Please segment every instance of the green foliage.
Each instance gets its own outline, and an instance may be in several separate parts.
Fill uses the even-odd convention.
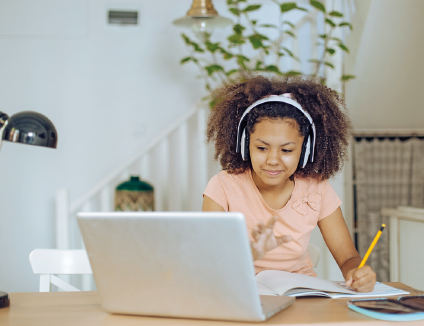
[[[206,90],[211,91],[217,83],[230,82],[233,75],[246,71],[256,71],[286,76],[302,75],[300,71],[293,70],[285,71],[282,66],[280,57],[286,57],[301,62],[292,50],[282,45],[282,40],[287,37],[296,38],[296,27],[292,22],[283,19],[287,13],[293,10],[307,11],[306,9],[298,6],[296,2],[280,2],[280,0],[270,0],[276,5],[276,9],[279,13],[279,18],[277,22],[267,22],[261,23],[256,20],[251,19],[250,14],[261,10],[261,4],[252,4],[247,0],[227,0],[228,11],[232,14],[235,22],[232,27],[232,33],[222,42],[212,42],[209,35],[205,33],[202,37],[198,36],[195,41],[184,34],[181,35],[190,55],[181,59],[180,64],[192,63],[196,65],[200,72],[200,76],[205,82]],[[319,76],[323,66],[335,69],[330,58],[339,51],[350,53],[348,48],[341,39],[332,36],[334,30],[345,27],[353,28],[349,22],[342,21],[343,13],[333,10],[327,10],[324,4],[317,0],[310,0],[309,2],[312,8],[323,13],[323,19],[326,26],[326,32],[317,36],[318,43],[322,48],[322,54],[317,58],[312,58],[307,61],[314,64],[314,72],[310,75],[320,77],[325,83],[325,78]],[[356,77],[352,75],[343,75],[340,80],[344,82]],[[265,32],[270,29],[274,29],[273,33],[278,35],[272,38]],[[244,52],[247,46],[249,51],[255,53],[248,56]],[[211,107],[216,104],[211,102]]]
[[[343,17],[343,14],[339,12],[335,11],[333,11],[327,14],[330,16],[337,17]]]
[[[320,11],[324,13],[326,12],[325,6],[320,2],[315,0],[310,0],[310,4],[315,8]]]
[[[267,40],[268,40],[268,37],[265,36],[260,34],[253,34],[248,37],[254,49],[258,49],[262,47],[263,48],[264,46],[262,42],[262,41]]]
[[[344,27],[342,26],[347,26],[351,29],[349,30],[353,30],[353,26],[349,23],[347,22],[343,22],[341,23],[337,26]]]
[[[341,77],[341,81],[348,81],[348,80],[356,78],[356,76],[352,75],[342,75]]]
[[[254,11],[260,9],[261,5],[250,5],[248,6],[244,9],[241,11],[245,13],[246,12]]]
[[[223,67],[219,65],[213,64],[214,65],[205,66],[205,68],[208,74],[208,76],[212,76],[215,72],[224,71],[224,69]]]

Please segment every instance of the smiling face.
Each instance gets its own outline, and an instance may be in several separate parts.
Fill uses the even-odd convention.
[[[258,188],[277,188],[284,187],[288,179],[297,169],[301,153],[304,138],[299,131],[297,123],[293,120],[285,119],[271,119],[265,118],[254,125],[253,133],[250,134],[249,148],[251,161],[253,170],[252,173],[253,178]]]

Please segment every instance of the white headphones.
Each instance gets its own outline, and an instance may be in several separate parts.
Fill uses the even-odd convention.
[[[245,161],[248,159],[249,135],[246,135],[245,124],[245,118],[250,111],[257,106],[263,103],[270,102],[281,102],[289,104],[293,106],[303,113],[308,120],[310,124],[309,132],[304,141],[302,148],[302,153],[300,159],[304,161],[299,163],[300,167],[304,168],[309,160],[313,163],[314,155],[315,141],[316,133],[315,126],[311,117],[300,105],[300,104],[289,98],[292,94],[286,93],[281,95],[271,95],[259,100],[255,102],[246,109],[241,118],[238,126],[237,137],[236,153],[241,152],[242,157]],[[241,127],[243,123],[245,125]]]

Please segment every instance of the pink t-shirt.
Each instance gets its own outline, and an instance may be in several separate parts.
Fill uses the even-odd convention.
[[[252,178],[251,171],[247,171],[241,174],[230,174],[225,171],[221,171],[210,180],[203,194],[209,197],[222,207],[225,211],[240,212],[245,216],[250,239],[252,240],[251,231],[261,220],[265,225],[270,216],[278,216],[278,220],[274,228],[274,236],[288,235],[292,236],[293,241],[284,244],[268,252],[264,258],[254,262],[256,273],[266,270],[280,270],[316,276],[311,260],[307,251],[312,230],[316,227],[318,221],[330,215],[341,205],[341,201],[328,181],[320,181],[310,178],[295,178],[295,185],[291,197],[283,208],[275,210],[268,206],[259,191]]]

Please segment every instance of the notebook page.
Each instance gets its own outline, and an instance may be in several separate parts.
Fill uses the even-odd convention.
[[[325,280],[315,277],[299,274],[281,271],[267,270],[268,271],[263,271],[256,275],[256,280],[260,283],[276,292],[280,295],[284,295],[285,292],[291,289],[296,288],[305,288],[322,291],[330,292],[343,293],[356,294],[358,292],[352,291],[330,281]]]
[[[314,277],[298,274],[280,271],[263,271],[256,276],[257,281],[276,292],[280,295],[284,295],[288,290],[289,292],[285,295],[294,296],[298,296],[313,295],[322,296],[322,295],[334,298],[349,297],[365,297],[388,296],[408,294],[410,292],[403,291],[378,282],[376,284],[373,291],[367,293],[352,291],[346,287],[345,282],[334,282],[321,279]],[[320,293],[317,291],[323,291],[327,293]]]

